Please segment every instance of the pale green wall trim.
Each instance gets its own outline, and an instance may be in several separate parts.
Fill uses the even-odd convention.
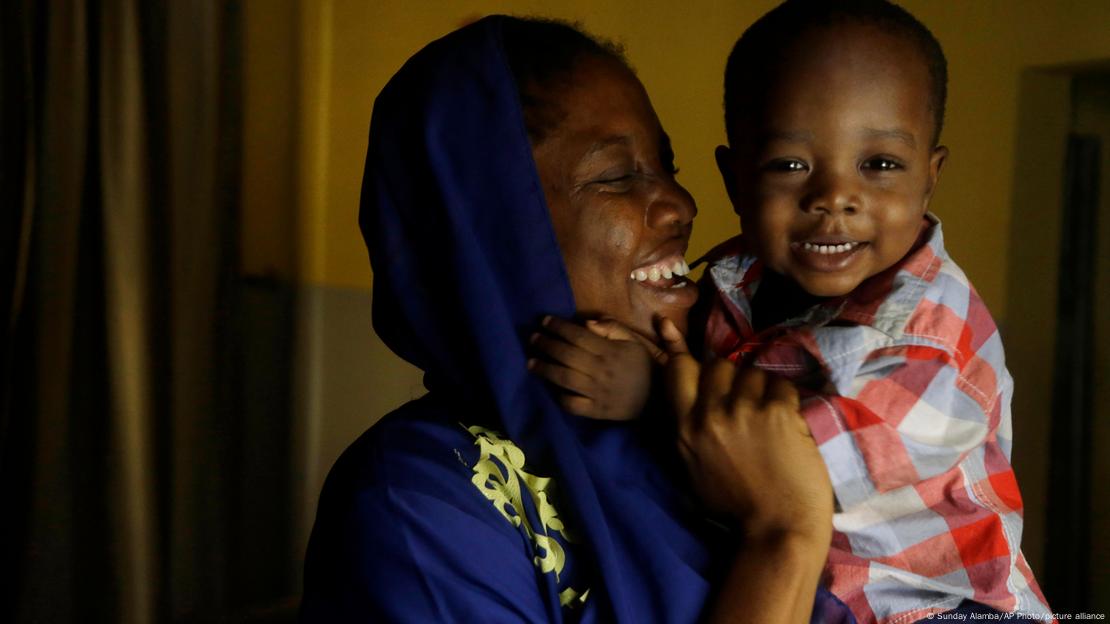
[[[294,497],[302,511],[296,531],[301,550],[300,563],[315,514],[318,496],[328,471],[343,450],[379,418],[408,401],[424,394],[421,372],[392,353],[375,334],[371,326],[371,291],[302,284],[296,294],[296,330],[293,369],[294,388],[293,479]]]

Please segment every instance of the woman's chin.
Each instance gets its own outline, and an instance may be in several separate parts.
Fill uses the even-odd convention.
[[[670,319],[684,335],[688,330],[688,312],[698,298],[698,288],[694,282],[685,278],[673,278],[664,285],[654,284],[650,282],[634,282],[632,287],[640,306],[644,313],[637,315],[641,320],[634,329],[658,342],[659,338],[656,328],[656,317],[664,317]]]
[[[638,298],[646,300],[650,308],[661,313],[665,310],[677,309],[688,310],[696,302],[698,295],[698,288],[693,281],[685,277],[675,276],[670,278],[653,281],[632,281],[631,285]]]

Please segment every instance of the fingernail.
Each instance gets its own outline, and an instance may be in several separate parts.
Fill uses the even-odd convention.
[[[586,324],[590,326],[594,326],[598,324],[598,321],[594,319],[589,319],[585,321]]]
[[[541,321],[541,325],[545,326],[549,325],[549,324],[551,320],[551,316],[549,315],[545,315]]]
[[[537,361],[533,358],[529,358],[526,363],[527,368],[530,370],[534,368]]]

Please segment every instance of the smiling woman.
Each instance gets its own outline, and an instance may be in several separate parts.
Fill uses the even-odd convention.
[[[534,156],[579,312],[588,316],[608,315],[647,335],[654,335],[653,320],[657,314],[673,319],[684,332],[687,312],[698,296],[694,283],[683,276],[686,252],[696,210],[691,195],[675,179],[674,153],[642,86],[624,63],[607,57],[581,61],[575,68],[574,79],[559,96],[557,106],[564,112],[560,125],[535,143]]]
[[[303,620],[317,622],[377,619],[398,622],[693,622],[707,613],[726,620],[754,612],[765,622],[808,622],[831,528],[831,490],[812,439],[804,434],[792,386],[737,372],[730,362],[711,368],[697,406],[698,364],[676,351],[682,395],[676,411],[688,426],[682,442],[697,492],[710,492],[718,512],[749,520],[742,545],[690,498],[671,428],[654,419],[615,423],[585,420],[566,413],[543,382],[528,370],[529,336],[541,322],[600,350],[612,343],[558,317],[611,317],[655,338],[653,318],[662,315],[681,327],[696,296],[683,261],[695,212],[692,198],[674,179],[673,153],[644,89],[617,52],[564,24],[493,16],[470,25],[424,48],[395,75],[374,103],[360,217],[375,274],[374,327],[391,349],[423,370],[429,393],[384,417],[342,454],[324,486],[306,560]],[[648,365],[647,350],[630,340],[631,362]],[[681,344],[667,323],[668,340]]]

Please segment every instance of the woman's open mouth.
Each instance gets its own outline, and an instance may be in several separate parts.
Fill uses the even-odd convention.
[[[692,306],[697,297],[697,288],[693,281],[685,277],[691,271],[685,260],[679,255],[674,255],[630,271],[630,279],[634,284],[649,292],[654,296],[662,299],[665,304],[687,307]]]
[[[670,288],[679,287],[690,281],[683,277],[688,274],[690,269],[685,260],[680,257],[671,258],[635,269],[630,273],[630,279],[644,285],[659,288]]]

